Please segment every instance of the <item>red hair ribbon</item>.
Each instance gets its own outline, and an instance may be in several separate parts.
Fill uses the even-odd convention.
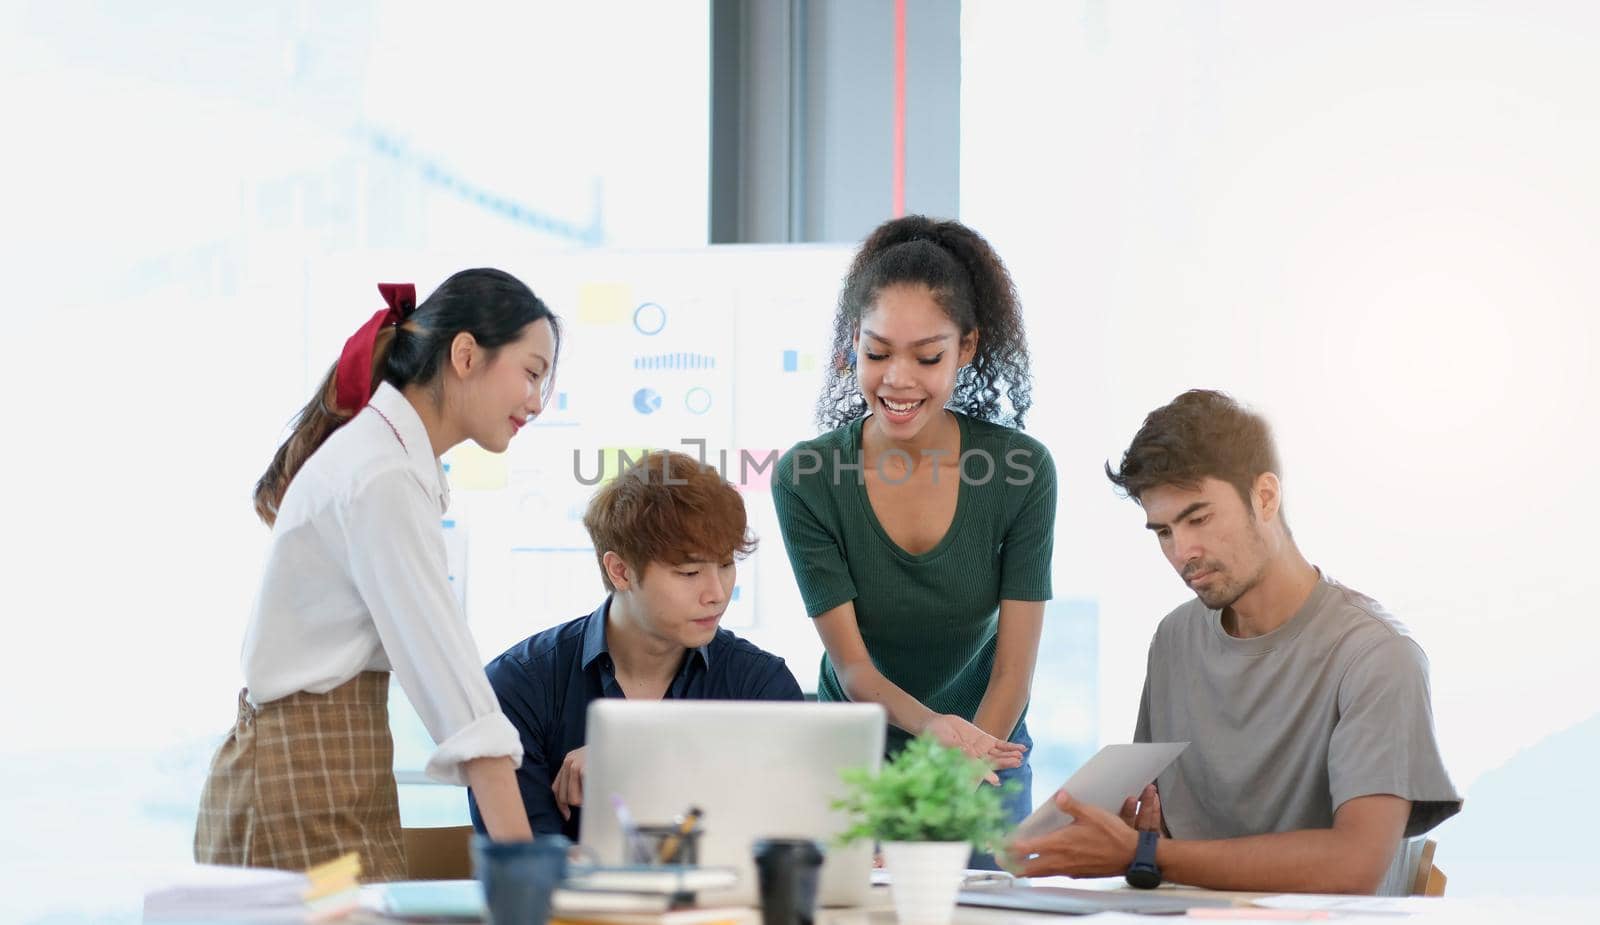
[[[416,306],[415,285],[407,283],[381,283],[377,285],[388,307],[375,313],[359,330],[346,341],[338,363],[335,378],[336,402],[339,409],[354,414],[366,405],[371,397],[373,373],[373,353],[378,333],[388,325],[402,323]]]

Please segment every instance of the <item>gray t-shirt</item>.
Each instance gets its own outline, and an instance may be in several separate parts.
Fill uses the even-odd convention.
[[[1373,794],[1394,794],[1413,801],[1405,836],[1418,836],[1460,810],[1461,800],[1442,763],[1433,726],[1426,656],[1404,626],[1375,601],[1324,576],[1300,610],[1285,624],[1265,635],[1244,639],[1229,636],[1222,628],[1221,615],[1196,599],[1178,607],[1161,622],[1151,643],[1146,680],[1134,739],[1138,742],[1189,741],[1189,747],[1158,780],[1164,819],[1175,838],[1225,838],[1332,826],[1334,811],[1348,799]]]

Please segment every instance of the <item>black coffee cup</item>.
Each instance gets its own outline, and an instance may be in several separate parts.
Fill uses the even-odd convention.
[[[753,850],[758,876],[763,925],[812,925],[815,916],[818,881],[825,850],[819,843],[811,839],[769,838],[756,841]]]

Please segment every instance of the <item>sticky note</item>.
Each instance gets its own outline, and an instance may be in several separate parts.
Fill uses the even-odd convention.
[[[622,324],[628,320],[628,314],[632,301],[631,285],[627,283],[586,283],[581,285],[579,294],[578,318],[580,323],[600,325]]]
[[[760,492],[770,490],[772,475],[781,452],[775,449],[759,449],[745,448],[736,453],[730,453],[725,476],[740,492]]]
[[[595,451],[581,451],[576,458],[574,474],[584,486],[597,486],[615,478],[623,468],[635,464],[653,448],[633,447],[605,447]]]
[[[505,488],[508,482],[509,466],[506,455],[491,453],[472,443],[468,442],[451,449],[447,456],[449,484],[452,490],[496,490]]]

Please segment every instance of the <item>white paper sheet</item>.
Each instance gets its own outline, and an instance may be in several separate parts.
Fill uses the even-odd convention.
[[[298,918],[305,916],[306,908],[303,896],[310,884],[307,874],[280,870],[196,864],[179,869],[146,890],[143,910],[147,917],[172,917],[248,910],[262,913],[280,911]]]
[[[1078,800],[1114,813],[1118,813],[1127,797],[1135,797],[1178,757],[1189,742],[1116,744],[1104,747],[1067,780],[1063,787]],[[1013,837],[1035,837],[1071,824],[1073,818],[1055,807],[1053,790],[1047,799],[1018,825]]]
[[[1328,894],[1284,894],[1256,899],[1253,904],[1258,907],[1283,910],[1324,911],[1346,913],[1404,915],[1428,906],[1429,900],[1425,898],[1357,896]],[[1421,899],[1420,905],[1415,899]]]

